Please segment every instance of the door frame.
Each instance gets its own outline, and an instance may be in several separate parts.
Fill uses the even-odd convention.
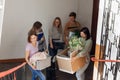
[[[96,43],[97,29],[98,18],[99,6],[99,0],[93,0],[93,9],[92,18],[91,31],[91,35],[93,42],[92,50],[91,51],[91,55],[95,55],[95,49]]]

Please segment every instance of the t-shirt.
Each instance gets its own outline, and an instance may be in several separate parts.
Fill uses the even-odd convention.
[[[37,41],[41,40],[41,39],[43,36],[43,32],[41,32],[37,34],[38,36],[38,40]]]
[[[37,52],[38,52],[38,41],[37,44],[35,47],[30,43],[27,43],[26,47],[26,51],[30,51],[30,56],[28,57],[31,57],[33,55]]]
[[[49,38],[56,39],[60,39],[62,37],[62,33],[59,32],[55,26],[53,27],[49,30]]]
[[[41,38],[45,38],[44,33],[43,32],[39,32],[37,35],[38,37],[38,41],[37,39],[38,43],[38,51],[43,52],[41,51],[45,51],[46,47],[46,41],[45,40],[41,40]]]

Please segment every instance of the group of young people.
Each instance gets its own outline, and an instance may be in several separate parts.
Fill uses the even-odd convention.
[[[78,21],[76,21],[76,14],[75,12],[71,12],[69,15],[69,20],[66,24],[64,28],[65,29],[63,29],[60,17],[56,17],[53,22],[53,24],[49,31],[48,40],[49,41],[48,50],[47,50],[45,38],[42,28],[42,26],[41,22],[38,21],[34,23],[32,28],[31,29],[28,33],[28,42],[26,46],[26,48],[25,55],[26,53],[25,59],[29,66],[30,71],[31,69],[32,75],[32,80],[36,80],[37,76],[38,78],[39,76],[40,80],[56,80],[55,69],[55,64],[54,59],[57,54],[58,49],[63,49],[68,46],[69,46],[68,41],[69,43],[69,34],[72,30],[72,32],[77,31],[80,37],[84,38],[85,40],[85,45],[84,49],[83,49],[74,57],[72,58],[74,59],[78,58],[82,56],[86,56],[86,64],[80,69],[76,72],[76,76],[77,80],[84,80],[84,72],[88,66],[89,64],[90,58],[89,54],[92,46],[92,40],[90,34],[90,33],[87,27],[82,27]],[[48,52],[51,57],[51,66],[47,68],[46,69],[46,78],[44,75],[40,70],[36,70],[36,66],[32,65],[29,60],[31,56],[35,54],[35,53],[39,51],[41,52],[44,51]]]

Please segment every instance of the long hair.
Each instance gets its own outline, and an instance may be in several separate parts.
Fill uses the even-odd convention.
[[[28,33],[29,36],[30,33],[34,33],[35,32],[36,34],[36,30],[40,29],[42,27],[42,23],[38,21],[36,21],[33,25],[33,26]]]
[[[57,29],[61,34],[62,32],[62,23],[60,17],[56,17],[53,22],[53,26],[55,26],[55,21],[58,20],[59,20],[59,22],[58,29]]]
[[[79,31],[82,32],[87,36],[86,40],[88,40],[91,36],[88,28],[86,27],[84,27]]]

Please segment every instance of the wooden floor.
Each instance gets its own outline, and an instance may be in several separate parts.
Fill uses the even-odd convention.
[[[56,69],[56,80],[76,80],[75,74],[69,74],[69,73],[63,72],[58,70],[58,69]],[[25,80],[31,80],[31,73],[30,70],[28,68],[25,69],[25,71],[23,70],[23,68],[21,70],[18,70],[17,74],[18,73],[18,75],[20,75],[20,76],[16,76],[20,78],[17,78],[17,80],[23,80],[25,78]],[[93,74],[93,62],[90,62],[90,63],[86,71],[85,71],[85,77],[86,79],[85,80],[92,80],[92,77],[93,75],[92,74]],[[3,64],[4,63],[0,64],[0,73],[1,71],[4,71],[14,67],[20,64],[20,63],[7,63],[7,64]],[[45,71],[42,72],[45,73]],[[22,74],[22,75],[21,75]]]

